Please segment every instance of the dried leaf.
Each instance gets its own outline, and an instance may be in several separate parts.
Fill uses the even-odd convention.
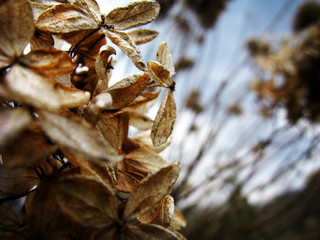
[[[36,174],[34,170],[29,168],[8,169],[1,166],[0,167],[0,198],[2,199],[12,197],[16,197],[26,193],[27,192],[39,182],[39,179]]]
[[[151,79],[161,86],[168,88],[171,86],[171,82],[170,71],[166,69],[163,65],[158,62],[154,61],[148,61],[147,65],[149,74],[150,74]]]
[[[146,67],[145,62],[142,56],[140,51],[134,42],[126,33],[117,31],[115,30],[109,30],[102,28],[101,30],[110,40],[112,42],[120,48],[123,53],[124,53],[130,58],[137,68],[143,71],[146,71]]]
[[[130,115],[129,124],[135,127],[140,130],[144,131],[145,130],[151,129],[153,122],[148,116],[141,114],[133,112],[130,112]]]
[[[90,93],[86,92],[73,88],[67,87],[51,79],[43,77],[35,73],[31,70],[16,64],[12,68],[9,72],[5,77],[5,83],[9,90],[12,94],[14,98],[21,102],[30,104],[36,107],[50,109],[54,110],[59,109],[62,107],[76,107],[80,106],[89,102],[90,97]]]
[[[62,210],[76,221],[85,226],[91,226],[100,228],[111,224],[118,219],[118,201],[114,191],[105,185],[93,178],[77,176],[73,176],[59,180],[53,187],[55,191],[55,195]]]
[[[40,117],[40,122],[44,130],[49,137],[56,142],[61,145],[72,149],[93,158],[99,162],[101,159],[105,162],[119,161],[123,158],[110,146],[110,144],[103,139],[92,126],[88,124],[83,120],[76,117],[72,115],[67,116],[63,116],[53,113],[42,111],[38,113]]]
[[[29,1],[29,3],[32,9],[34,20],[36,21],[40,15],[48,9],[52,7],[54,5],[50,4],[46,4],[37,2]]]
[[[120,154],[121,154],[122,150],[122,145],[126,138],[127,138],[128,132],[128,124],[129,118],[128,113],[124,112],[119,112],[121,113],[111,114],[105,114],[101,116],[99,121],[97,122],[96,127],[98,131],[113,148]]]
[[[169,89],[166,93],[160,106],[153,124],[151,132],[151,138],[154,146],[158,146],[164,144],[167,140],[167,138],[171,135],[175,121],[176,117],[176,106],[172,91]]]
[[[156,30],[142,29],[136,29],[126,33],[129,35],[129,36],[135,43],[137,45],[143,44],[153,40],[154,39],[158,36],[159,32],[155,31]]]
[[[128,230],[129,233],[127,239],[133,240],[138,239],[144,239],[163,240],[163,239],[170,240],[181,240],[181,238],[179,237],[174,233],[169,230],[162,227],[158,225],[148,224],[134,224],[136,225],[131,224],[127,224],[126,226]]]
[[[134,74],[122,80],[110,87],[107,91],[111,94],[113,101],[112,107],[115,109],[119,109],[126,106],[127,105],[135,99],[145,88],[149,83],[150,79],[149,75],[145,72],[141,72]]]
[[[31,121],[31,117],[29,112],[23,109],[8,109],[4,110],[0,110],[0,149],[4,146],[8,144],[17,137],[18,137],[21,132],[26,128]]]
[[[41,14],[38,18],[36,24],[36,28],[41,31],[55,34],[60,33],[66,33],[83,30],[94,29],[99,29],[99,22],[92,18],[92,16],[77,6],[72,4],[60,4],[50,8]]]
[[[22,55],[24,49],[27,44],[31,39],[33,35],[35,29],[34,27],[32,11],[27,0],[17,0],[13,1],[6,1],[0,5],[0,33],[0,43],[1,41],[0,50],[0,68],[10,65],[14,59]]]
[[[167,70],[170,72],[170,77],[172,77],[175,73],[175,68],[173,62],[172,56],[166,42],[161,42],[158,49],[157,54],[157,61],[162,64],[165,68]]]
[[[20,63],[35,71],[41,75],[52,78],[62,76],[73,72],[77,68],[77,64],[73,63],[69,55],[62,51],[54,49],[40,49],[30,52],[29,54],[22,57],[19,60]]]
[[[139,26],[144,25],[154,20],[158,16],[160,9],[160,4],[155,1],[138,1],[140,2],[135,2],[128,5],[124,7],[119,7],[112,10],[105,18],[105,23],[108,26],[112,25],[115,29],[120,30],[124,30]]]
[[[172,164],[166,167],[165,167],[154,173],[149,175],[138,185],[135,188],[128,197],[126,206],[123,215],[123,219],[128,220],[132,219],[138,216],[143,214],[148,211],[167,195],[169,194],[171,190],[179,175],[180,169],[178,164]]]
[[[174,206],[174,199],[169,195],[168,195],[158,203],[154,208],[143,215],[138,217],[138,220],[143,223],[148,223],[160,225],[166,228],[170,226],[171,220],[173,216],[175,207]]]
[[[147,148],[139,148],[125,155],[124,164],[126,165],[126,169],[133,172],[146,173],[156,172],[166,165],[168,164],[160,155],[151,150]]]

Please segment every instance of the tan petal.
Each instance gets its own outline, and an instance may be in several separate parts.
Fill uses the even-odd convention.
[[[16,197],[26,193],[27,192],[36,185],[39,181],[39,179],[36,174],[34,170],[32,169],[27,168],[11,169],[4,168],[3,166],[0,166],[0,198],[2,199],[10,197]]]
[[[43,111],[39,112],[40,122],[43,128],[50,138],[59,144],[63,146],[68,147],[78,152],[82,153],[99,161],[105,162],[109,163],[113,161],[120,161],[122,158],[97,132],[91,125],[87,124],[84,120],[80,119],[73,115],[62,116],[57,114]]]
[[[169,89],[166,93],[160,106],[153,124],[151,132],[151,138],[154,146],[158,146],[161,145],[165,143],[172,132],[176,117],[176,106],[172,91]]]
[[[67,107],[76,107],[80,106],[89,102],[90,98],[90,93],[86,92],[73,88],[67,87],[51,79],[43,77],[35,73],[31,70],[26,68],[19,65],[15,65],[9,72],[5,77],[5,83],[9,90],[12,94],[14,98],[24,103],[30,104],[36,107],[50,109],[59,109],[64,106]]]
[[[118,112],[120,113],[112,114],[105,114],[101,115],[100,120],[97,122],[96,127],[98,131],[113,148],[120,154],[122,151],[122,145],[128,134],[128,124],[129,118],[128,113],[124,112]]]
[[[97,86],[96,89],[95,94],[98,94],[102,92],[108,88],[108,86],[109,80],[111,76],[112,62],[112,58],[110,57],[112,54],[116,54],[116,52],[114,48],[108,45],[106,45],[100,49],[100,52],[95,62],[95,69],[97,74],[99,78],[102,82],[97,89]]]
[[[165,68],[166,69],[170,72],[170,77],[172,77],[175,73],[175,68],[173,62],[172,56],[166,42],[161,42],[158,49],[157,54],[157,61],[162,64]]]
[[[1,110],[0,113],[0,149],[4,146],[8,144],[14,139],[19,136],[22,131],[26,128],[31,121],[31,117],[29,112],[23,109],[9,109],[5,110]]]
[[[141,145],[153,150],[154,152],[159,153],[166,149],[171,143],[172,137],[170,136],[164,144],[157,146],[153,146],[153,143],[151,138],[150,137],[150,133],[146,132],[139,134],[133,137],[132,140]]]
[[[153,122],[148,116],[141,114],[133,112],[130,112],[130,115],[129,124],[135,127],[140,130],[144,131],[145,130],[151,129]]]
[[[155,1],[140,1],[138,2],[134,2],[126,6],[113,9],[105,18],[105,24],[108,26],[112,25],[115,29],[119,30],[123,30],[139,26],[144,25],[154,20],[158,16],[160,9],[160,5]]]
[[[149,108],[153,106],[160,92],[160,89],[156,90],[158,91],[150,92],[143,92],[133,101],[125,108],[123,108],[127,111],[134,112],[142,114],[146,113],[149,109]]]
[[[161,86],[169,88],[171,86],[171,82],[170,73],[163,65],[158,62],[154,61],[148,61],[147,65],[149,74],[150,74],[151,79]]]
[[[17,0],[13,1],[6,1],[0,5],[0,33],[0,55],[3,55],[0,59],[0,67],[4,66],[4,58],[8,58],[12,61],[15,58],[21,56],[25,47],[32,37],[35,29],[34,27],[32,11],[27,0]]]
[[[137,45],[143,44],[153,40],[154,39],[158,36],[159,32],[155,31],[156,30],[142,29],[136,29],[126,33],[129,35],[129,36],[135,43]]]
[[[127,224],[126,226],[128,230],[129,233],[127,239],[133,240],[138,239],[144,239],[163,240],[163,239],[170,240],[181,240],[184,238],[181,238],[174,233],[169,230],[162,227],[158,225],[148,224],[134,224],[136,225],[131,224]]]
[[[100,228],[112,223],[118,219],[118,200],[113,190],[107,186],[93,178],[78,176],[73,176],[61,179],[54,184],[53,187],[55,192],[55,196],[61,209],[75,220],[84,226],[90,226]]]
[[[144,72],[140,72],[135,74],[134,74],[120,81],[112,86],[108,89],[108,93],[110,93],[112,97],[113,101],[112,107],[115,109],[119,109],[126,106],[127,105],[135,99],[145,88],[149,83],[150,82],[150,78],[148,74]]]
[[[168,164],[160,155],[151,150],[147,148],[139,148],[125,155],[125,157],[124,161],[127,166],[127,169],[130,169],[130,171],[145,173],[155,172],[159,170]]]
[[[73,72],[77,66],[77,64],[73,63],[69,55],[62,51],[54,49],[39,49],[31,52],[27,55],[24,56],[19,59],[19,62],[40,74],[41,75],[52,78],[62,76]]]
[[[187,223],[183,215],[178,208],[175,207],[174,210],[173,216],[171,222],[170,228],[177,230],[181,230],[179,229],[186,227]]]
[[[145,62],[142,56],[140,51],[132,39],[126,33],[113,30],[113,31],[102,28],[101,30],[110,40],[112,42],[120,48],[123,53],[124,53],[130,58],[137,68],[143,71],[146,71],[146,67]]]
[[[36,28],[41,31],[57,34],[58,33],[68,33],[70,32],[90,29],[98,29],[100,23],[96,21],[89,15],[83,10],[77,6],[72,4],[59,4],[47,10],[40,15],[36,23]]]
[[[30,5],[32,9],[34,20],[36,21],[40,15],[48,9],[52,7],[54,5],[50,4],[46,4],[32,1],[29,1]]]
[[[149,211],[143,215],[138,217],[138,220],[143,223],[150,223],[160,225],[166,228],[170,226],[171,220],[173,216],[175,207],[174,206],[174,200],[172,196],[168,195],[158,203],[155,207],[155,208]]]
[[[180,169],[178,164],[171,164],[170,166],[164,167],[157,172],[149,175],[138,185],[135,188],[128,197],[126,206],[124,211],[123,218],[125,220],[129,220],[143,214],[148,211],[158,203],[162,199],[169,194],[171,190],[179,175]]]
[[[101,16],[100,9],[98,3],[94,0],[75,0],[77,1],[73,1],[73,5],[74,4],[80,7],[86,11],[96,22],[101,22]]]

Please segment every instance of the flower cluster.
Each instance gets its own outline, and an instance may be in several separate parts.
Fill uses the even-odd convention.
[[[171,78],[175,72],[171,54],[166,43],[161,43],[158,49],[156,61],[150,61],[146,64],[137,45],[149,42],[157,36],[158,32],[147,29],[126,30],[147,24],[154,20],[159,13],[160,7],[157,2],[145,0],[114,9],[106,15],[101,14],[96,0],[6,0],[0,2],[0,96],[1,100],[0,115],[0,144],[1,154],[0,177],[0,203],[25,197],[21,219],[6,205],[0,205],[0,239],[185,239],[178,231],[186,224],[182,215],[176,207],[170,193],[178,177],[180,169],[178,163],[170,164],[158,154],[169,145],[168,138],[171,134],[176,116],[176,106],[173,95],[175,83]],[[127,55],[138,69],[136,73],[109,86],[116,49],[108,44],[109,40]],[[154,122],[146,114],[157,98],[161,88],[167,89]],[[152,130],[150,135],[127,136],[130,125],[142,131]],[[69,51],[62,50],[66,43],[70,45]],[[29,52],[25,50],[26,46],[31,47]]]

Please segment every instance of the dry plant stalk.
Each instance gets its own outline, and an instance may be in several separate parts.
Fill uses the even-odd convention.
[[[168,145],[167,139],[171,134],[176,116],[176,107],[173,95],[175,83],[171,78],[175,71],[167,43],[160,43],[156,61],[149,61],[146,65],[137,45],[149,42],[159,34],[155,31],[146,29],[124,31],[149,23],[157,17],[160,7],[157,2],[145,0],[114,9],[106,15],[102,15],[95,0],[0,0],[0,7],[0,96],[1,100],[0,117],[0,144],[1,154],[0,177],[0,204],[24,197],[22,218],[5,205],[0,205],[0,239],[185,239],[178,231],[186,225],[184,218],[176,207],[170,193],[179,175],[179,163],[170,164],[158,154]],[[109,87],[113,64],[113,56],[117,51],[106,43],[112,42],[131,59],[139,71]],[[161,92],[152,90],[156,87],[168,88],[154,122],[145,114]],[[129,124],[143,131],[152,129],[149,138],[128,137]],[[69,52],[62,51],[59,47],[64,40],[71,45]],[[32,50],[25,55],[24,49],[28,44]]]

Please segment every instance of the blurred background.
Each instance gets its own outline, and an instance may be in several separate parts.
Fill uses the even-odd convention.
[[[320,239],[320,158],[319,129],[320,105],[320,1],[286,0],[271,0],[267,1],[251,0],[158,0],[162,8],[159,18],[144,28],[157,30],[161,33],[155,40],[140,47],[146,61],[156,59],[156,52],[160,42],[166,41],[172,53],[177,73],[173,78],[176,82],[175,98],[177,103],[178,113],[171,144],[161,155],[170,162],[181,162],[182,171],[172,195],[187,220],[187,226],[181,232],[189,239],[242,240],[253,239]],[[137,71],[132,63],[118,51],[111,81],[117,81]],[[116,6],[122,6],[131,1],[119,0],[100,0],[101,12],[107,13]],[[150,112],[152,119],[156,114],[158,103]]]

